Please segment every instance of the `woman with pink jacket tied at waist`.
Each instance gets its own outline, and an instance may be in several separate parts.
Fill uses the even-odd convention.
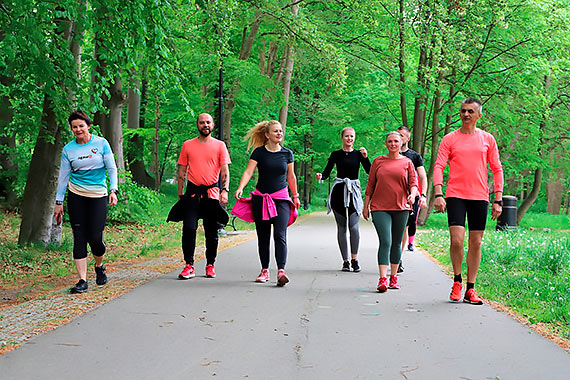
[[[255,282],[266,283],[270,278],[269,269],[271,224],[274,230],[275,256],[278,270],[277,285],[283,286],[290,281],[285,271],[287,255],[286,228],[297,218],[297,210],[300,206],[295,173],[293,153],[288,149],[282,146],[284,136],[281,124],[275,120],[260,122],[248,131],[245,138],[249,140],[247,149],[254,148],[235,194],[237,200],[236,204],[232,210],[232,214],[246,221],[255,221],[260,259],[262,269]],[[242,198],[243,190],[258,167],[258,182],[251,198]],[[287,183],[291,191],[293,200],[290,198],[287,189]]]
[[[468,250],[466,259],[467,267],[467,286],[463,301],[475,305],[481,305],[484,301],[475,293],[474,286],[481,259],[481,243],[486,224],[489,200],[487,163],[493,172],[495,199],[492,208],[492,220],[497,219],[502,212],[503,172],[495,139],[491,134],[475,127],[482,114],[482,103],[474,98],[467,98],[462,101],[460,112],[462,127],[444,136],[441,142],[433,172],[433,180],[435,196],[435,209],[441,212],[447,211],[450,234],[450,253],[454,274],[454,281],[450,295],[450,300],[456,302],[460,301],[462,290],[462,263],[464,254],[465,218],[467,214],[469,230]],[[444,198],[443,192],[443,171],[449,160],[449,177]]]

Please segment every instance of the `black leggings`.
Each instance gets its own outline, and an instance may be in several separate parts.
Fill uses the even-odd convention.
[[[67,200],[67,207],[74,237],[73,254],[73,259],[83,259],[87,257],[87,243],[91,248],[92,254],[99,257],[104,255],[106,249],[103,238],[103,233],[106,222],[107,212],[107,203],[108,199],[106,196],[98,198],[90,198],[78,195],[69,190]]]
[[[408,236],[413,236],[416,234],[417,226],[417,222],[419,210],[419,203],[420,197],[416,197],[416,199],[412,207],[412,211],[410,211],[410,215],[409,216],[407,225],[408,227]]]
[[[261,265],[263,269],[269,268],[270,256],[270,245],[271,225],[273,225],[273,231],[275,250],[275,256],[278,269],[284,269],[286,264],[287,256],[287,244],[286,240],[287,226],[290,217],[291,207],[290,201],[280,200],[275,200],[278,215],[270,220],[262,220],[262,209],[263,197],[254,195],[252,198],[252,207],[258,239],[258,248]]]
[[[202,218],[205,235],[206,255],[207,265],[213,265],[217,257],[218,239],[218,230],[217,213],[219,206],[219,201],[215,199],[193,197],[188,202],[191,207],[187,208],[183,220],[182,243],[182,248],[185,262],[190,265],[194,265],[194,256],[196,244],[196,233],[198,226],[198,220]]]

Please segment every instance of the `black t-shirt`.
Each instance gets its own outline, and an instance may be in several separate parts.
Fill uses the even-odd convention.
[[[348,178],[352,180],[358,179],[358,174],[361,163],[367,174],[369,172],[371,165],[369,158],[364,158],[361,152],[355,149],[350,152],[348,152],[341,149],[331,153],[329,157],[328,162],[322,174],[322,179],[326,179],[329,177],[333,167],[336,164],[338,178]]]
[[[419,168],[417,167],[424,166],[423,160],[420,154],[411,149],[409,149],[404,152],[401,152],[402,155],[408,158],[412,161],[413,164],[415,169]]]
[[[249,158],[257,162],[258,174],[258,181],[256,187],[261,193],[273,193],[287,187],[287,168],[288,164],[294,162],[294,159],[292,151],[285,147],[281,147],[281,150],[276,152],[271,152],[266,149],[265,146],[260,146],[253,151]]]

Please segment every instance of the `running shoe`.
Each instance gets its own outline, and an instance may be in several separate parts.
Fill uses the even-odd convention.
[[[408,247],[408,251],[414,251],[414,247],[412,243],[409,243]]]
[[[78,294],[83,293],[88,291],[88,284],[86,280],[80,279],[74,286],[70,288],[69,292],[72,294]]]
[[[277,286],[283,287],[283,286],[289,282],[289,279],[285,272],[285,270],[281,269],[278,270],[277,281]]]
[[[179,275],[178,278],[181,279],[189,279],[195,277],[195,271],[193,266],[189,264],[186,264],[182,271]]]
[[[398,279],[396,275],[392,275],[390,276],[389,287],[391,289],[400,289],[400,285],[398,283]]]
[[[346,272],[349,272],[350,270],[350,263],[349,261],[345,261],[343,262],[342,271]]]
[[[378,292],[382,293],[387,291],[387,278],[385,277],[380,277],[377,288]]]
[[[467,290],[464,296],[463,302],[468,303],[475,305],[482,305],[483,303],[482,299],[477,295],[473,288],[472,288],[468,290]]]
[[[360,272],[361,269],[359,265],[358,260],[354,259],[351,260],[351,265],[354,272]]]
[[[96,280],[96,284],[100,286],[105,285],[108,281],[108,279],[106,273],[105,274],[106,269],[105,265],[101,265],[101,267],[96,267],[95,265]]]
[[[398,265],[397,273],[403,273],[405,269],[403,266],[403,263],[400,259],[399,267]]]
[[[457,281],[455,282],[454,282],[452,287],[451,292],[449,297],[451,301],[455,302],[459,302],[461,298],[462,284],[461,282]]]
[[[262,269],[260,273],[256,279],[255,282],[264,283],[268,281],[269,281],[270,277],[269,270],[267,269]]]
[[[209,278],[215,278],[216,276],[215,270],[214,269],[214,265],[210,264],[206,266],[206,277]]]

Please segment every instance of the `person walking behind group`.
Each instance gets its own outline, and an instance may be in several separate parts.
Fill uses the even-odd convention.
[[[226,204],[228,200],[229,188],[229,171],[230,157],[225,143],[212,137],[211,134],[214,127],[214,122],[211,114],[203,113],[197,117],[198,136],[184,142],[178,160],[178,195],[181,203],[183,227],[182,234],[182,247],[184,258],[186,264],[179,275],[179,279],[189,279],[195,277],[194,258],[198,220],[202,218],[205,236],[206,256],[206,264],[205,273],[207,278],[216,278],[214,264],[217,256],[218,242],[218,227],[219,215],[225,213],[220,204]],[[221,173],[221,190],[218,184]],[[187,181],[185,193],[184,186]],[[173,220],[170,215],[168,220]]]
[[[418,191],[422,194],[416,197],[409,216],[407,226],[404,231],[404,235],[402,241],[402,254],[406,248],[410,251],[414,251],[413,243],[416,231],[419,210],[426,207],[426,192],[428,184],[426,172],[424,166],[423,159],[420,154],[409,148],[410,135],[411,135],[410,129],[405,126],[401,126],[397,130],[400,134],[402,138],[402,145],[400,153],[411,160],[419,178],[419,187]],[[404,272],[404,267],[401,259],[398,271],[398,273]]]
[[[316,180],[326,180],[336,164],[337,174],[327,202],[329,212],[333,211],[337,227],[337,239],[343,262],[342,271],[350,271],[351,265],[354,272],[360,272],[360,267],[358,261],[358,251],[360,238],[359,231],[359,222],[362,211],[362,199],[360,183],[358,175],[361,164],[368,175],[371,164],[366,149],[362,147],[358,150],[354,150],[355,130],[349,126],[341,130],[342,149],[334,151],[329,156],[327,165],[322,173],[316,173]],[[347,223],[350,236],[350,249],[351,255],[349,260],[347,237]]]
[[[382,293],[389,289],[399,289],[397,271],[401,257],[401,243],[411,207],[418,194],[418,186],[416,173],[412,161],[400,154],[402,139],[398,132],[394,131],[387,134],[385,143],[388,150],[388,154],[375,158],[371,166],[368,183],[365,193],[365,198],[363,210],[363,217],[368,220],[371,212],[373,222],[377,232],[379,241],[378,256],[378,261],[380,278],[376,289]],[[391,272],[389,286],[387,280],[388,263],[390,266]]]
[[[96,284],[100,286],[105,285],[108,281],[106,270],[103,259],[106,249],[103,236],[107,213],[107,204],[114,206],[118,201],[117,195],[118,187],[117,169],[109,143],[103,138],[90,133],[92,123],[88,116],[82,110],[77,110],[69,115],[68,122],[75,139],[65,145],[62,152],[54,215],[58,224],[62,222],[65,193],[68,189],[67,208],[73,233],[73,256],[79,280],[70,290],[70,293],[83,293],[88,290],[87,273],[87,245],[91,246],[91,252],[95,260]],[[106,178],[107,173],[110,181],[110,193],[108,193]]]
[[[481,244],[486,224],[489,201],[487,163],[491,168],[494,179],[495,200],[492,207],[492,220],[497,219],[502,212],[503,172],[495,139],[491,134],[476,127],[477,121],[482,117],[482,103],[474,98],[466,98],[461,102],[460,115],[462,127],[443,137],[439,149],[433,172],[435,197],[435,209],[441,212],[447,210],[450,235],[450,253],[454,275],[454,281],[450,296],[451,301],[457,302],[461,299],[462,289],[462,265],[464,253],[465,219],[467,214],[469,230],[467,258],[467,286],[463,302],[480,305],[484,302],[476,293],[474,287],[481,259]],[[445,199],[443,193],[443,172],[449,160],[449,177],[446,190]]]
[[[273,231],[276,261],[278,270],[277,277],[277,286],[283,286],[290,281],[285,271],[287,257],[286,228],[295,221],[300,204],[294,167],[294,159],[292,151],[283,146],[284,135],[281,124],[275,120],[259,122],[245,134],[248,140],[248,149],[254,148],[235,194],[238,201],[232,210],[233,214],[247,221],[255,221],[256,230],[258,238],[258,248],[261,265],[261,271],[255,282],[269,282],[270,242],[271,227],[273,224]],[[242,199],[243,191],[254,173],[256,167],[258,171],[258,180],[251,198]],[[288,196],[287,185],[288,184],[292,194],[292,199]]]

